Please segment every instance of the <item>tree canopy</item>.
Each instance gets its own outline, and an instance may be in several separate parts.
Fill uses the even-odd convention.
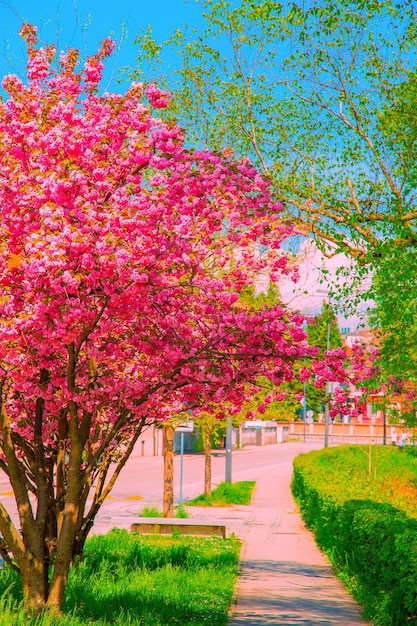
[[[114,44],[107,38],[78,71],[78,52],[70,49],[57,58],[54,46],[38,47],[36,28],[26,23],[21,30],[28,49],[27,83],[11,74],[1,82],[9,97],[0,102],[0,335],[0,466],[11,482],[19,514],[16,523],[0,502],[0,553],[21,572],[26,605],[39,612],[44,606],[60,611],[70,564],[80,552],[96,515],[145,426],[193,406],[215,406],[237,412],[249,389],[262,375],[276,385],[293,377],[294,361],[317,352],[307,344],[302,317],[276,305],[254,310],[242,304],[238,295],[266,267],[273,280],[290,270],[281,242],[294,233],[294,226],[282,217],[282,209],[267,179],[246,158],[235,160],[227,154],[185,148],[183,131],[173,122],[160,119],[170,95],[152,84],[132,83],[125,94],[99,93],[101,72]],[[343,355],[338,352],[314,363],[319,376],[340,375]]]
[[[352,298],[353,307],[364,297],[378,302],[371,322],[381,331],[384,347],[382,365],[386,376],[414,376],[414,324],[412,320],[415,304],[412,256],[417,244],[416,145],[415,99],[416,91],[417,29],[415,0],[352,1],[310,0],[301,4],[268,0],[202,0],[207,27],[203,30],[178,30],[164,43],[154,41],[150,30],[136,38],[139,49],[138,67],[132,69],[133,75],[163,75],[163,65],[159,63],[167,46],[178,53],[177,71],[165,78],[173,93],[170,114],[176,114],[180,124],[190,125],[194,142],[217,149],[229,148],[237,155],[248,155],[271,180],[289,218],[296,222],[301,232],[315,239],[326,255],[343,251],[358,261],[356,276],[347,275],[342,299]]]
[[[193,140],[216,149],[228,147],[239,155],[249,155],[273,181],[276,190],[291,215],[296,217],[306,232],[330,244],[333,250],[343,249],[362,261],[377,257],[386,238],[400,245],[415,244],[415,132],[410,132],[416,57],[416,39],[415,4],[413,0],[353,2],[349,0],[311,0],[301,5],[264,0],[241,0],[237,2],[222,0],[203,0],[207,27],[202,33],[194,30],[175,31],[167,45],[174,47],[180,58],[177,71],[167,78],[174,97],[171,111],[177,115],[179,122],[191,127]],[[150,31],[137,37],[139,68],[132,73],[148,75],[162,72],[157,62],[163,56],[164,45],[153,41]]]

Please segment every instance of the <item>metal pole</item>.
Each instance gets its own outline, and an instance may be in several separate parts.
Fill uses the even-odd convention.
[[[326,393],[325,416],[325,428],[324,443],[324,447],[328,447],[329,427],[329,405],[328,398],[329,400],[330,386],[328,381],[326,387]],[[330,321],[328,321],[327,328],[327,350],[331,349],[330,348]],[[330,307],[330,302],[329,305]]]
[[[324,447],[328,447],[329,423],[329,406],[327,401],[326,400],[325,407],[325,424],[324,443]]]
[[[307,396],[306,381],[304,381],[304,412],[303,410],[304,416],[304,444],[306,441],[306,421],[307,401]]]
[[[184,432],[181,431],[180,434],[180,484],[179,503],[179,507],[182,508],[183,502],[183,464],[184,442]]]
[[[225,475],[225,482],[230,483],[232,482],[232,420],[231,416],[228,416],[227,423],[225,447],[226,445],[226,454]]]

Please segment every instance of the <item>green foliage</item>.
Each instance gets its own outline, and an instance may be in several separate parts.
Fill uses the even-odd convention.
[[[159,508],[152,506],[145,506],[139,514],[139,517],[150,517],[163,518],[163,513]],[[177,507],[175,514],[175,518],[187,518],[188,514],[186,510],[181,507]]]
[[[206,430],[210,433],[210,445],[211,449],[218,449],[226,431],[226,424],[224,419],[219,419],[215,413],[211,414],[207,412],[201,412],[200,416],[194,418],[195,428],[197,432],[199,431],[198,435],[193,437],[193,452],[204,452],[204,434]]]
[[[368,474],[368,459],[361,446],[343,446],[314,452],[295,458],[292,489],[307,524],[315,533],[318,544],[329,556],[338,575],[347,584],[376,626],[398,626],[408,623],[417,623],[417,592],[415,586],[417,571],[417,467],[415,458],[396,448],[374,446],[373,463],[377,470],[375,474]]]
[[[416,298],[417,278],[417,263],[414,248],[401,248],[386,245],[384,259],[380,261],[380,269],[376,272],[372,291],[375,307],[371,313],[371,322],[375,328],[379,328],[383,340],[381,355],[381,364],[386,377],[392,376],[417,382],[417,302]]]
[[[140,65],[131,72],[131,78],[152,77],[162,81],[174,93],[170,111],[189,132],[189,141],[214,149],[232,151],[237,157],[250,158],[272,181],[290,219],[299,222],[326,251],[344,250],[360,262],[355,270],[339,270],[345,283],[337,297],[354,310],[364,296],[377,301],[374,324],[384,332],[384,376],[403,374],[414,380],[416,372],[415,339],[414,255],[417,239],[416,223],[417,135],[415,108],[417,89],[416,55],[417,35],[414,0],[342,0],[336,3],[332,0],[281,3],[268,0],[228,2],[221,0],[202,0],[206,24],[203,30],[178,30],[162,45],[150,42],[151,35],[147,30],[138,40]],[[158,65],[167,48],[177,53],[177,70],[162,76]],[[375,275],[375,290],[367,291]]]
[[[139,517],[163,517],[163,512],[155,506],[145,506],[139,514]]]
[[[213,490],[210,496],[200,495],[186,503],[187,505],[194,506],[229,506],[234,504],[249,505],[255,485],[255,481],[243,481],[239,482],[233,483],[222,482]]]
[[[237,572],[240,544],[236,538],[223,539],[183,537],[179,538],[132,535],[126,531],[114,530],[104,536],[96,536],[87,541],[85,555],[79,566],[71,570],[67,597],[62,618],[47,615],[32,620],[23,612],[18,577],[7,567],[0,574],[0,621],[3,626],[104,626],[111,624],[117,626],[162,626],[179,623],[184,625],[201,624],[225,625]]]
[[[184,507],[178,507],[176,511],[175,516],[177,518],[182,518],[184,519],[189,517],[189,513],[187,511]]]
[[[417,35],[414,0],[353,1],[309,0],[301,5],[263,0],[242,0],[233,3],[222,0],[202,0],[206,25],[203,30],[176,30],[164,45],[151,44],[148,30],[137,41],[139,66],[131,72],[131,78],[156,77],[166,83],[173,93],[171,111],[190,132],[189,141],[220,150],[231,148],[238,157],[250,157],[274,182],[276,189],[292,216],[301,220],[310,232],[365,259],[368,251],[378,253],[382,233],[400,241],[398,228],[414,232],[413,220],[403,218],[414,209],[415,151],[414,95],[416,90],[415,68]],[[163,59],[166,46],[177,54],[176,71],[159,77],[157,60]]]
[[[244,287],[240,294],[240,301],[247,306],[256,310],[266,306],[267,307],[275,305],[281,301],[277,286],[272,283],[269,283],[267,291],[257,291],[253,285]]]
[[[283,400],[271,402],[266,408],[265,413],[261,414],[256,413],[256,418],[265,420],[280,421],[288,422],[297,419],[301,407],[300,402],[295,396],[296,393],[302,391],[302,383],[296,378],[289,383],[285,383],[280,386],[280,391],[282,392],[286,391],[287,395]]]
[[[319,355],[322,356],[327,348],[336,348],[342,346],[341,334],[337,325],[337,319],[333,307],[324,301],[321,313],[313,317],[313,321],[308,324],[307,330],[309,343],[310,345],[319,347]]]

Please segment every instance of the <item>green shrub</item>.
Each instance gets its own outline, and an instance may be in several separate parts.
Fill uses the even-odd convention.
[[[299,456],[294,461],[294,471],[292,489],[306,523],[314,531],[318,544],[328,555],[337,573],[353,593],[376,626],[398,626],[406,624],[417,624],[417,527],[416,502],[411,496],[416,495],[417,461],[394,448],[378,447],[366,452],[360,445],[327,449]],[[373,456],[369,473],[369,451]],[[396,489],[388,488],[391,483],[395,484]]]

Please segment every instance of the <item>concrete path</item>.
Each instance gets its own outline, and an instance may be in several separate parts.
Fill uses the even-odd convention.
[[[231,611],[230,626],[308,626],[319,625],[358,626],[371,623],[361,618],[361,609],[347,593],[334,575],[327,559],[318,549],[311,533],[303,523],[291,494],[290,483],[292,472],[292,462],[278,465],[270,474],[264,474],[256,477],[257,485],[251,505],[247,507],[234,507],[230,509],[188,507],[193,519],[209,519],[226,524],[228,534],[233,532],[243,540],[240,577],[235,593],[235,600]]]

